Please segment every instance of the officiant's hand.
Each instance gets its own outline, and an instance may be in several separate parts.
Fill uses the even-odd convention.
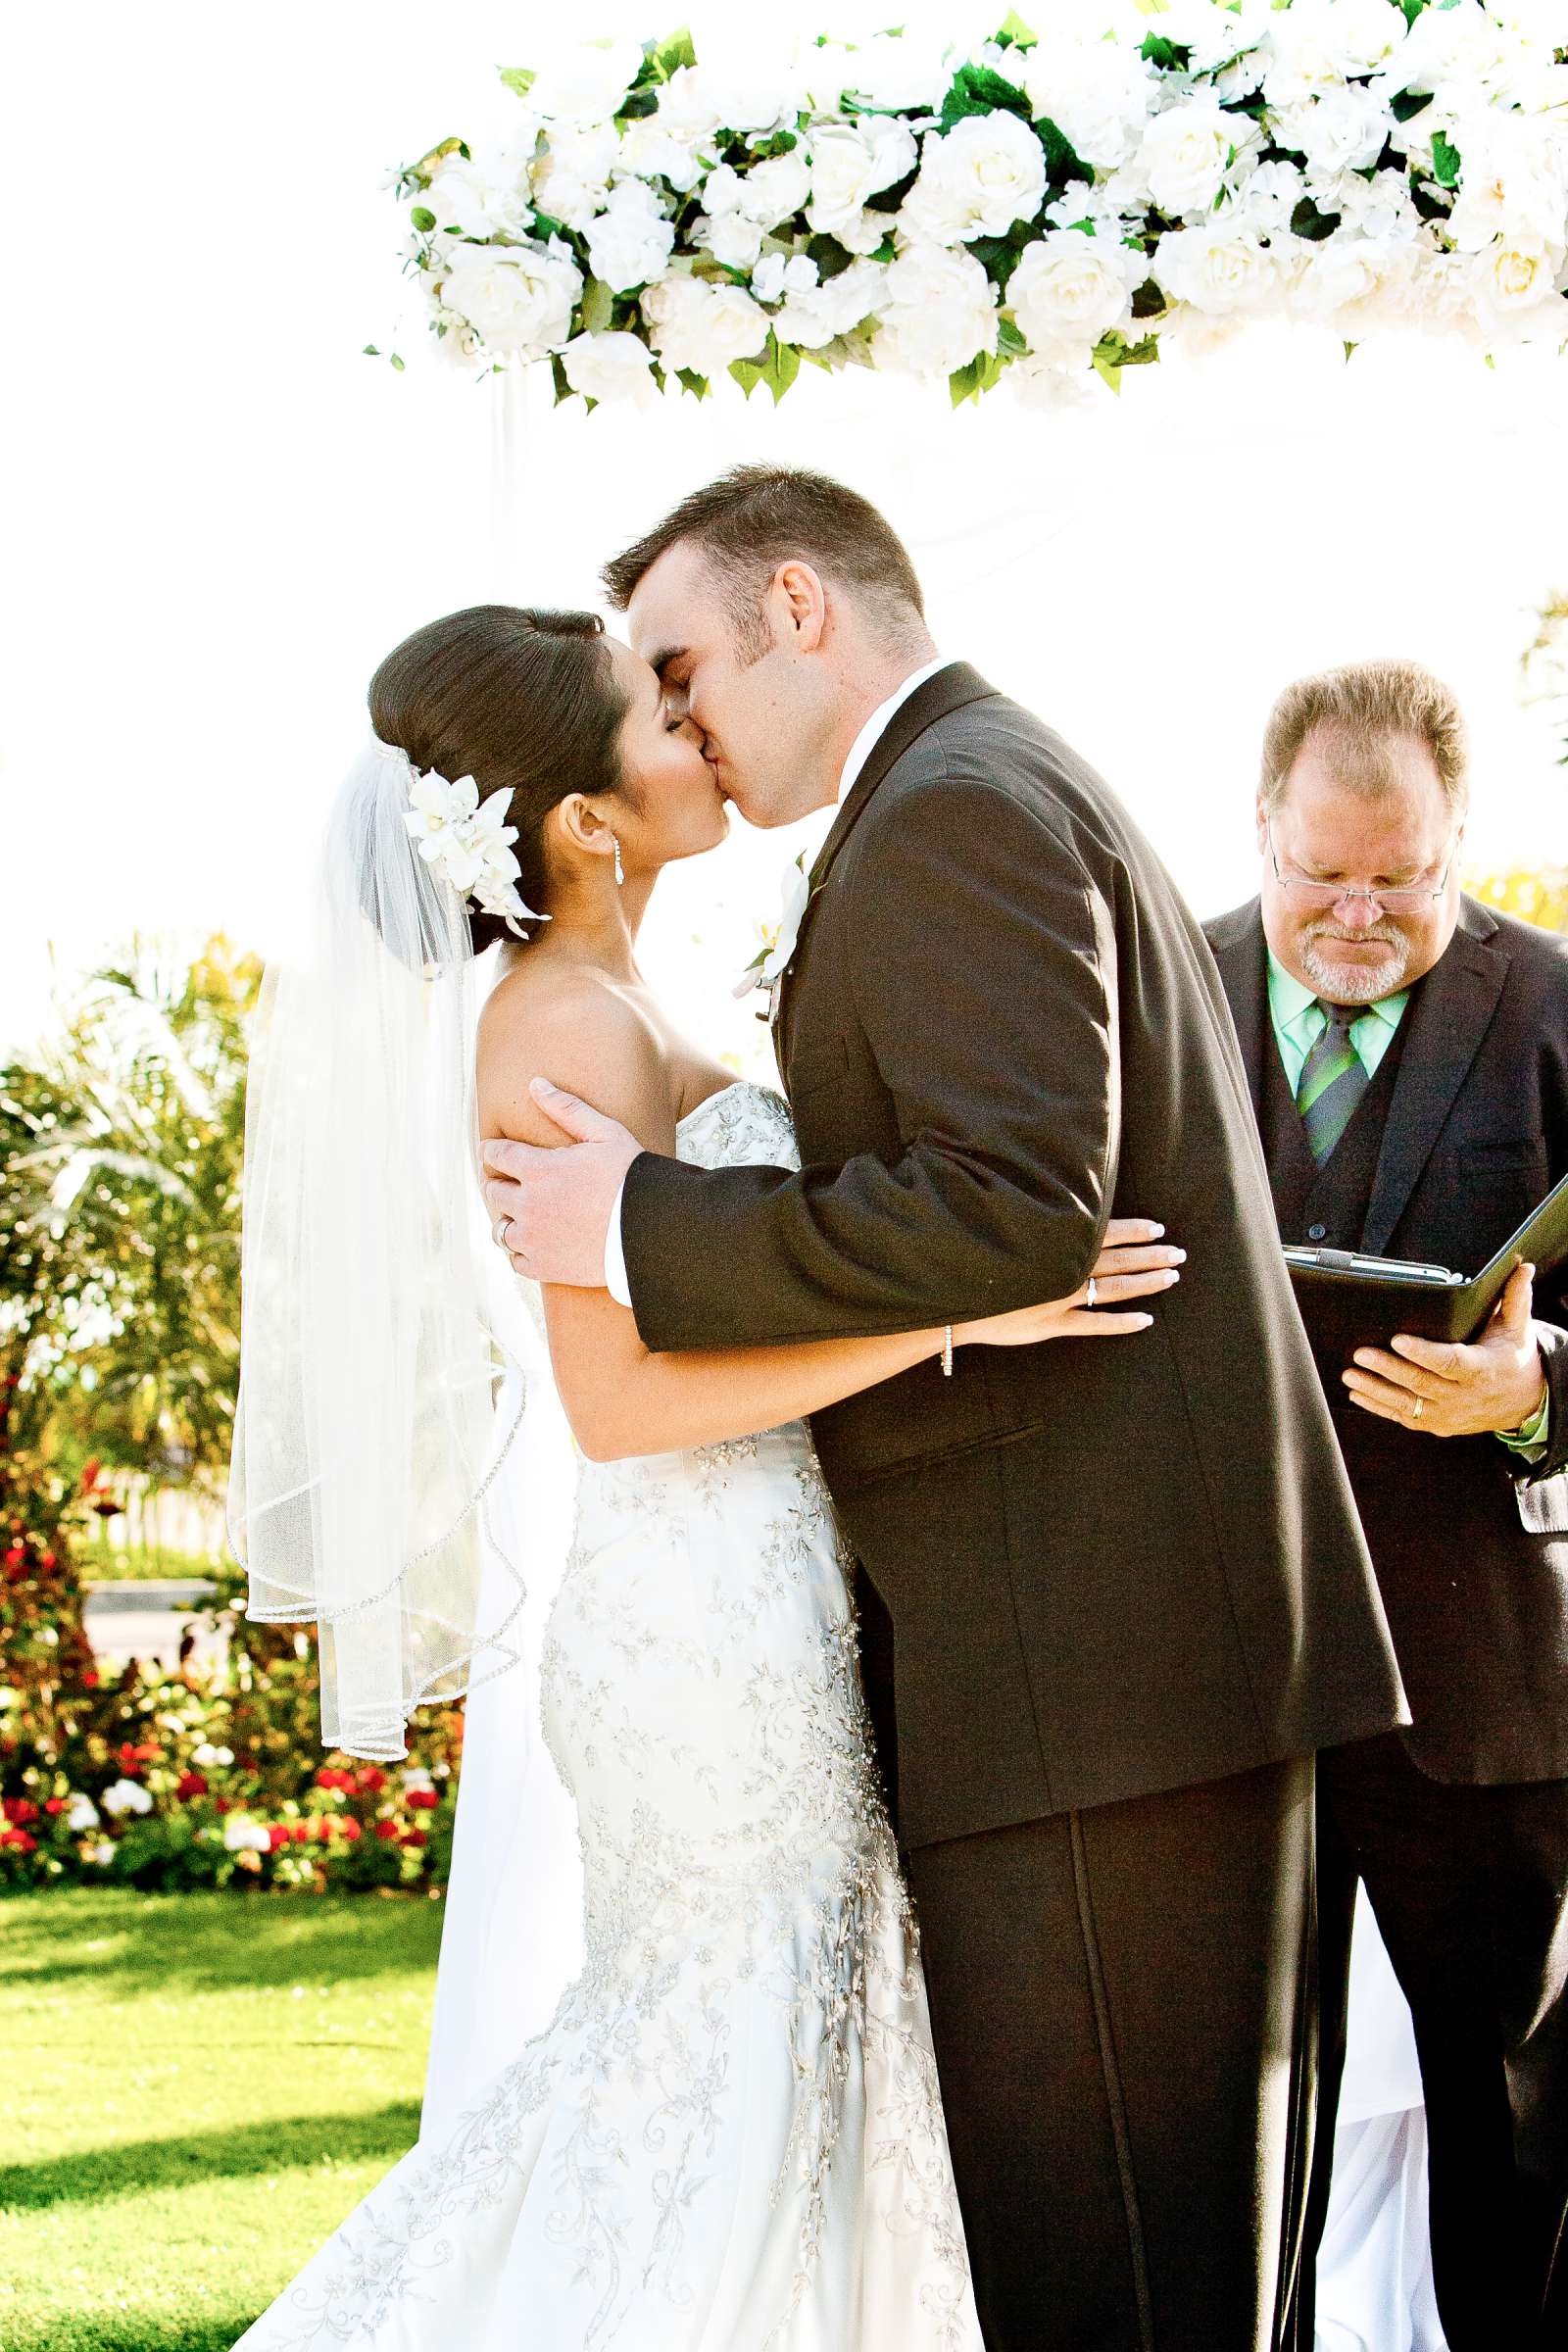
[[[1342,1376],[1355,1403],[1366,1411],[1419,1433],[1446,1437],[1491,1433],[1511,1435],[1529,1420],[1544,1399],[1546,1380],[1532,1315],[1534,1267],[1525,1263],[1515,1268],[1480,1342],[1464,1345],[1436,1342],[1401,1333],[1393,1339],[1391,1350],[1361,1348]]]
[[[543,1079],[534,1079],[530,1089],[541,1109],[575,1142],[562,1149],[541,1149],[516,1140],[493,1139],[483,1145],[483,1160],[490,1174],[482,1189],[493,1228],[517,1272],[535,1281],[592,1289],[604,1287],[606,1239],[612,1215],[627,1171],[644,1148],[627,1128]]]

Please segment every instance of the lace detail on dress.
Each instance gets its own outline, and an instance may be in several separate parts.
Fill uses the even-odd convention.
[[[544,1736],[577,1807],[585,1891],[585,1962],[547,2031],[525,2046],[450,2139],[406,2156],[243,2341],[249,2352],[350,2346],[395,2352],[501,2352],[502,2345],[651,2352],[980,2352],[909,1911],[878,1788],[858,1669],[855,1626],[833,1518],[803,1424],[694,1451],[584,1468],[574,1540],[541,1659]],[[799,1164],[784,1103],[760,1088],[737,1083],[681,1122],[680,1155],[702,1165]]]

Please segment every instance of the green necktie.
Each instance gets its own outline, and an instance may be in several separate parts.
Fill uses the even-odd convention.
[[[1365,1005],[1340,1005],[1318,998],[1327,1024],[1308,1053],[1298,1082],[1296,1101],[1315,1163],[1322,1167],[1336,1149],[1369,1084],[1368,1075],[1350,1040],[1350,1026],[1366,1009]]]

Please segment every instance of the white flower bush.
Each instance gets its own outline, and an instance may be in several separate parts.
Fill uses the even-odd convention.
[[[698,398],[723,373],[782,397],[807,358],[831,369],[853,363],[950,381],[954,400],[978,396],[1011,373],[1021,396],[1047,407],[1095,375],[1118,389],[1124,368],[1156,361],[1166,337],[1201,347],[1255,319],[1299,319],[1356,343],[1369,334],[1421,329],[1467,335],[1482,348],[1527,338],[1568,340],[1568,79],[1545,6],[1513,0],[1180,0],[1147,18],[1107,0],[1105,25],[1047,24],[1038,40],[1015,14],[981,47],[889,32],[862,42],[803,40],[769,65],[749,50],[698,59],[690,38],[588,45],[538,74],[511,68],[502,75],[520,107],[504,138],[482,148],[450,138],[396,176],[434,334],[446,354],[467,368],[550,362],[559,399],[645,401],[672,377]]]
[[[101,1809],[114,1819],[128,1813],[144,1815],[151,1811],[153,1802],[151,1794],[140,1783],[122,1778],[103,1791],[100,1799]]]

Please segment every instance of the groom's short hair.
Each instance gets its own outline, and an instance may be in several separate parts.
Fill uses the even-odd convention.
[[[755,660],[767,648],[760,613],[766,587],[779,565],[793,558],[806,561],[830,584],[848,592],[879,633],[894,639],[913,634],[924,624],[922,590],[907,552],[887,519],[869,501],[832,477],[807,469],[752,463],[738,466],[686,497],[656,526],[604,567],[602,576],[613,609],[624,612],[642,578],[670,547],[686,542],[703,551],[710,575],[729,605],[743,656]]]

